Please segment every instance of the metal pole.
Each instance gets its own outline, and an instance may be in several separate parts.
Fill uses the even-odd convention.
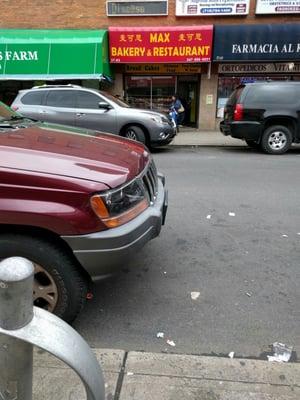
[[[0,264],[0,329],[10,331],[16,331],[29,323],[33,317],[33,296],[32,298],[34,269],[31,262],[21,257],[14,257],[3,260]],[[4,334],[0,334],[0,400],[32,400],[32,384],[33,362],[33,346],[23,341],[6,335],[4,330]]]

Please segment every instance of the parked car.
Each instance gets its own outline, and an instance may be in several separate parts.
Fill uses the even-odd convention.
[[[41,86],[26,90],[21,90],[12,104],[12,109],[26,116],[47,122],[63,124],[108,132],[139,141],[153,147],[170,144],[176,134],[176,129],[171,121],[163,114],[147,110],[132,108],[122,100],[105,92],[73,85],[63,85],[59,86]]]
[[[260,148],[265,152],[271,154],[283,154],[290,148],[291,144],[300,142],[300,82],[289,81],[283,82],[274,81],[270,82],[264,82],[241,85],[231,95],[226,104],[224,112],[224,119],[220,124],[220,128],[224,135],[231,135],[232,137],[245,140],[250,147]]]
[[[113,135],[58,125],[43,123],[27,119],[13,112],[5,104],[0,104],[0,260],[12,256],[22,256],[32,261],[35,267],[34,304],[53,312],[68,321],[72,321],[80,311],[89,292],[89,283],[93,280],[102,279],[114,273],[125,264],[127,259],[159,234],[167,212],[167,193],[164,187],[164,177],[158,174],[152,156],[143,144]]]

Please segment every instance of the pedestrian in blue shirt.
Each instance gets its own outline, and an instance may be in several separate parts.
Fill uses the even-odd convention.
[[[177,128],[178,130],[178,126],[181,125],[182,125],[183,119],[184,121],[185,110],[178,96],[176,94],[172,96],[172,104],[171,102],[170,111],[175,114],[174,115]]]

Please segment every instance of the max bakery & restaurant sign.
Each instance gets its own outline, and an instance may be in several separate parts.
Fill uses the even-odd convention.
[[[170,27],[166,28],[160,27],[131,28],[117,27],[109,27],[110,59],[110,63],[180,63],[210,62],[211,58],[212,47],[213,25],[207,25],[205,26],[192,26]]]
[[[272,24],[268,25],[247,25],[215,26],[214,43],[214,50],[213,59],[216,61],[259,61],[294,60],[298,60],[300,56],[300,24]]]

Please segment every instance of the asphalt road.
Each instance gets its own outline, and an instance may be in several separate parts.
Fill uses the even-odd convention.
[[[192,354],[227,354],[232,351],[241,356],[258,356],[268,349],[269,344],[278,341],[291,345],[300,351],[300,270],[299,266],[300,218],[300,146],[283,156],[268,156],[247,148],[214,148],[210,147],[192,148],[174,148],[157,151],[154,155],[158,168],[166,174],[169,191],[169,206],[167,222],[160,236],[147,245],[132,261],[116,279],[95,285],[94,296],[75,323],[75,328],[87,339],[91,346],[160,352],[165,351]],[[164,332],[165,337],[175,341],[176,347],[166,345],[166,339],[156,338],[157,332]],[[197,300],[191,300],[192,291],[201,292]]]

